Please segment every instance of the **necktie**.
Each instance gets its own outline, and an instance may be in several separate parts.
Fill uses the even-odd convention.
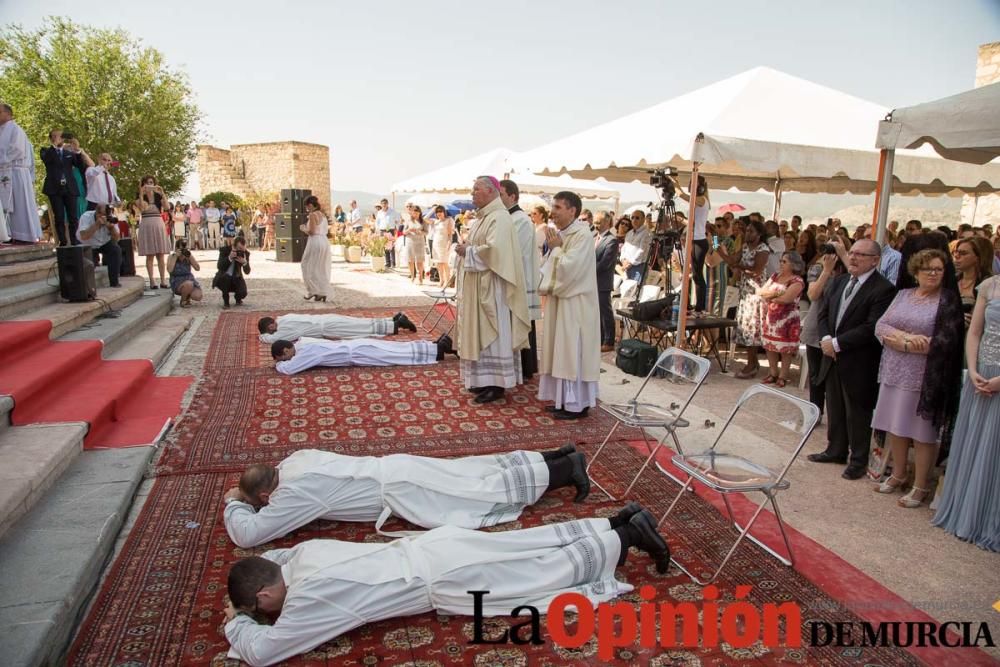
[[[112,198],[112,193],[109,175],[106,170],[104,173],[104,178],[106,183],[108,202],[109,205],[113,203]]]
[[[858,279],[856,277],[852,277],[845,292],[844,296],[844,300],[847,301],[852,294],[858,283]]]

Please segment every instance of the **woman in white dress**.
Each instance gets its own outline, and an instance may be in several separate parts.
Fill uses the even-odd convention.
[[[331,265],[331,253],[327,235],[329,224],[316,196],[311,196],[306,199],[304,204],[308,215],[307,223],[299,227],[307,234],[308,238],[301,262],[301,269],[303,278],[307,291],[306,300],[326,301],[330,283]]]
[[[414,205],[410,210],[410,218],[405,227],[404,234],[406,238],[407,255],[411,282],[415,282],[419,278],[419,285],[423,284],[425,273],[426,241],[426,225],[424,221],[421,208]]]
[[[435,207],[435,217],[432,235],[432,259],[437,266],[440,284],[443,291],[450,282],[450,275],[448,263],[449,251],[451,247],[455,227],[453,219],[447,216],[446,209],[439,205]]]

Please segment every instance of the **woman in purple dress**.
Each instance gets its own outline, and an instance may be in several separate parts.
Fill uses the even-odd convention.
[[[917,288],[900,290],[891,305],[877,323],[875,333],[884,347],[879,372],[880,392],[871,428],[886,431],[892,462],[892,475],[874,489],[880,493],[893,493],[907,481],[908,447],[914,446],[914,479],[912,489],[899,500],[899,505],[908,508],[919,507],[929,494],[928,476],[937,456],[937,447],[941,440],[949,437],[957,407],[964,321],[958,296],[954,290],[942,287],[948,256],[940,250],[928,249],[917,252],[909,260],[906,268],[917,280]]]

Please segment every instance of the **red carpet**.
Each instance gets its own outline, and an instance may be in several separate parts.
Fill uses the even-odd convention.
[[[52,325],[48,321],[0,322],[0,393],[13,396],[16,405],[10,416],[14,425],[76,421],[86,421],[90,426],[84,445],[87,449],[141,445],[153,442],[167,423],[179,413],[181,399],[192,379],[188,377],[156,377],[151,363],[147,360],[106,361],[101,359],[102,345],[99,341],[52,342],[48,338]]]

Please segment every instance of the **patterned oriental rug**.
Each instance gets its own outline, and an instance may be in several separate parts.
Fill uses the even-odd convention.
[[[592,452],[611,424],[595,414],[582,422],[551,421],[528,389],[519,390],[493,406],[477,407],[461,389],[455,362],[426,367],[316,370],[289,379],[261,365],[220,367],[218,361],[236,356],[213,349],[213,361],[160,464],[160,475],[73,644],[69,663],[90,666],[231,665],[222,628],[226,573],[238,558],[319,537],[355,541],[383,540],[370,525],[318,521],[268,545],[245,551],[230,543],[222,521],[222,494],[236,483],[239,471],[250,461],[276,461],[296,449],[315,447],[361,455],[400,452],[454,456],[520,448],[543,449],[574,440]],[[542,645],[471,645],[473,619],[430,614],[364,625],[283,665],[409,665],[421,667],[471,665],[771,665],[780,663],[838,665],[920,665],[906,650],[890,648],[766,647],[759,641],[747,649],[723,644],[690,648],[645,649],[636,644],[615,650],[613,660],[599,659],[595,639],[578,649],[557,648],[542,625]],[[843,622],[861,620],[804,577],[745,542],[718,583],[723,602],[735,599],[736,586],[753,585],[748,601],[756,605],[793,601],[801,606],[804,642],[808,643],[810,621]],[[710,502],[690,493],[663,529],[677,558],[704,570],[728,548],[731,529]],[[516,522],[494,528],[503,531],[617,512],[622,503],[609,503],[596,488],[585,504],[572,504],[572,491],[565,489],[547,495]],[[646,584],[655,587],[657,603],[701,602],[701,589],[675,569],[658,576],[647,556],[634,552],[617,575],[637,587]],[[621,488],[642,459],[634,447],[612,446],[593,471],[595,478]],[[676,485],[652,471],[644,479],[636,498],[658,515],[676,492]],[[255,353],[234,332],[246,334],[250,313],[221,317],[213,344]],[[510,618],[486,619],[487,639],[510,627]],[[621,599],[635,609],[641,601],[637,591]],[[386,530],[411,528],[395,518]],[[635,437],[621,430],[623,440]]]

